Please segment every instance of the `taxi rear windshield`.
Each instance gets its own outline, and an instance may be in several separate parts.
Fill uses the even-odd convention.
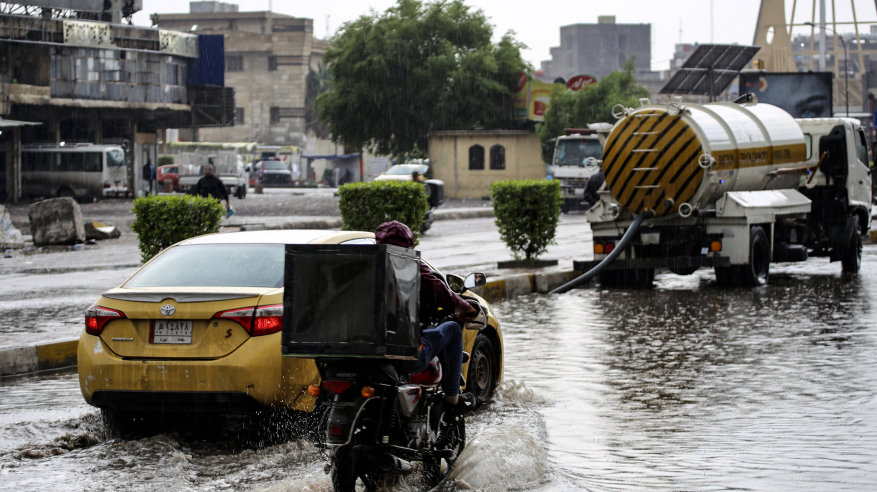
[[[276,288],[283,286],[284,259],[284,244],[215,244],[213,245],[184,245],[172,248],[159,255],[124,284],[123,288],[156,287],[253,287]]]

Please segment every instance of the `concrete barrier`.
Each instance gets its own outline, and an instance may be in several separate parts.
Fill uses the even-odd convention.
[[[0,376],[16,375],[61,368],[76,366],[76,356],[78,340],[70,340],[59,342],[34,346],[18,347],[0,350]]]
[[[71,198],[65,197],[46,200],[34,203],[28,207],[28,216],[34,245],[39,246],[55,244],[71,244],[85,241],[86,237],[84,225],[79,205]]]

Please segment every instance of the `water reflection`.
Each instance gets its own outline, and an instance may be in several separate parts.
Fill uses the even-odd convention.
[[[533,296],[496,305],[497,316],[504,322],[508,378],[520,379],[555,402],[543,408],[554,470],[574,485],[589,490],[709,490],[716,489],[777,490],[870,489],[877,478],[877,424],[877,411],[874,293],[867,280],[877,264],[869,246],[862,275],[841,276],[838,265],[815,261],[802,265],[774,267],[770,287],[755,289],[720,289],[709,271],[686,277],[660,274],[653,291],[587,289],[560,296]]]

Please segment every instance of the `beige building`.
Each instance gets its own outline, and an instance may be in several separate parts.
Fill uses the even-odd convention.
[[[190,2],[190,14],[155,14],[151,16],[153,24],[161,28],[203,34],[223,34],[225,38],[225,85],[235,88],[236,118],[235,127],[202,129],[197,134],[197,141],[232,142],[257,142],[267,145],[301,145],[305,130],[305,102],[306,78],[309,66],[317,69],[330,42],[313,38],[313,19],[298,18],[266,11],[254,12],[237,12],[237,5],[218,2]]]
[[[544,179],[546,175],[546,167],[541,157],[541,146],[537,134],[527,131],[485,130],[481,131],[458,131],[436,132],[429,136],[429,156],[434,178],[445,182],[445,196],[452,198],[480,197],[488,195],[491,182],[503,180]]]

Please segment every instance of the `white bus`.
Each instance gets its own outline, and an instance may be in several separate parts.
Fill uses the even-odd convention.
[[[22,185],[22,194],[31,197],[57,197],[94,198],[124,196],[129,195],[125,158],[125,152],[121,146],[109,145],[76,144],[64,146],[23,146],[21,153]]]

